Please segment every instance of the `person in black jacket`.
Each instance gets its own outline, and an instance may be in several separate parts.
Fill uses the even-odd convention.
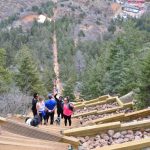
[[[36,105],[38,101],[38,96],[39,98],[38,93],[34,93],[32,101],[32,108],[33,116],[37,115],[37,112]]]
[[[59,119],[61,114],[61,118],[63,119],[63,107],[62,109],[63,103],[63,97],[61,96],[60,95],[58,99],[57,97],[57,94],[55,94],[54,97],[57,103],[57,114]]]

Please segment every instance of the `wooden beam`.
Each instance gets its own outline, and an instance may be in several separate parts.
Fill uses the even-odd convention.
[[[89,107],[97,105],[108,104],[106,103],[115,102],[116,101],[116,97],[111,97],[105,100],[95,102],[87,104],[85,104],[85,107]]]
[[[97,148],[93,150],[141,150],[141,149],[150,147],[150,138],[146,138],[144,139],[136,140],[120,144],[116,144],[108,146],[105,146],[101,148]]]
[[[96,115],[98,111],[97,110],[93,110],[93,111],[83,113],[74,115],[72,118],[76,118],[82,116],[87,116],[95,114]]]
[[[131,113],[125,114],[125,120],[128,121],[139,118],[140,117],[145,117],[149,115],[150,115],[150,108],[146,108],[148,109],[145,109],[137,111]]]
[[[125,103],[123,106],[123,108],[129,108],[133,109],[133,102],[128,102],[130,103]]]
[[[61,134],[55,133],[51,133],[49,130],[49,132],[35,127],[29,126],[28,126],[25,124],[16,122],[11,120],[7,120],[7,122],[6,123],[1,125],[2,129],[4,129],[4,130],[15,134],[19,134],[20,135],[29,137],[39,139],[53,141],[57,141],[57,142],[61,140],[62,136]]]
[[[121,124],[121,128],[119,129],[124,130],[131,129],[135,130],[133,129],[138,129],[150,127],[150,119],[146,120],[138,121],[126,123]]]
[[[116,96],[116,100],[119,105],[123,107],[124,103],[117,97]]]
[[[105,101],[100,101],[92,103],[86,104],[85,107],[92,107],[98,105],[106,104],[108,102],[104,100]]]
[[[64,130],[63,133],[64,135],[73,136],[89,136],[97,134],[100,132],[104,132],[110,129],[120,128],[121,125],[120,122],[111,122],[113,123],[109,123],[97,125],[82,127],[70,129],[68,130]]]
[[[98,111],[97,114],[102,114],[114,112],[123,108],[124,107],[119,106],[117,107],[104,110]]]
[[[103,118],[96,119],[91,121],[92,122],[97,124],[98,123],[104,123],[111,122],[120,121],[124,119],[125,114],[123,113],[118,113],[120,114],[116,114],[109,116],[107,116]]]
[[[88,104],[96,102],[105,100],[111,96],[108,95],[103,95],[105,96],[101,96],[95,99],[85,101],[85,104]]]
[[[11,137],[3,135],[0,135],[0,142],[4,142],[8,141],[6,142],[11,142],[19,144],[23,144],[32,145],[34,143],[36,145],[40,145],[38,144],[49,147],[50,148],[57,147],[58,149],[61,148],[65,150],[67,148],[68,144],[64,143],[62,143],[51,141],[41,140],[33,138],[29,138],[25,137],[21,136],[23,137],[16,137],[18,136],[14,137]]]
[[[57,150],[61,148],[63,150],[67,149],[67,145],[65,148],[62,146],[56,146],[56,147],[52,145],[52,143],[48,145],[44,145],[40,144],[40,141],[39,144],[34,144],[34,141],[32,141],[32,144],[24,144],[23,140],[22,143],[15,142],[11,142],[3,141],[0,140],[0,148],[2,148],[2,150],[9,150],[7,149],[16,150],[36,150],[34,149],[39,150]],[[41,142],[42,144],[42,141]]]
[[[60,141],[62,142],[71,144],[74,148],[78,148],[79,144],[80,144],[79,139],[75,138],[76,137],[63,136],[62,140]]]
[[[84,102],[76,102],[75,101],[74,106],[80,105]]]
[[[85,107],[85,104],[79,104],[81,105],[77,105],[76,104],[75,109],[81,109]]]

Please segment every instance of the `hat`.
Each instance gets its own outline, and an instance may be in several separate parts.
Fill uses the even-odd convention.
[[[52,98],[52,94],[49,93],[48,96],[48,98]]]

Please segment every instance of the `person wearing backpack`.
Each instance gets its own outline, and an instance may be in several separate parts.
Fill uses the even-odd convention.
[[[40,123],[40,117],[37,115],[35,115],[34,118],[27,117],[25,120],[25,123],[29,126],[31,126],[38,127],[38,126]]]
[[[71,118],[71,117],[73,113],[74,105],[73,104],[69,102],[69,98],[67,97],[65,98],[64,99],[63,109],[64,123],[66,127],[67,125],[67,120],[69,122],[69,126],[71,126],[72,123]]]

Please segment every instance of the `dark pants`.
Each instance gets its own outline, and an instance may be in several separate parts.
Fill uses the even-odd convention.
[[[46,115],[47,123],[50,117],[50,124],[53,124],[54,120],[54,112],[47,112]]]
[[[37,110],[32,110],[34,118],[37,114]]]
[[[72,122],[71,121],[71,115],[69,116],[63,115],[64,117],[64,122],[66,127],[67,125],[67,119],[69,123],[69,125],[70,127]]]
[[[40,114],[39,112],[40,122],[42,125],[42,121],[44,118],[44,124],[46,124],[46,114],[44,117],[41,112]]]
[[[59,118],[61,114],[61,116],[62,120],[63,118],[63,110],[61,109],[57,109],[57,114]]]

